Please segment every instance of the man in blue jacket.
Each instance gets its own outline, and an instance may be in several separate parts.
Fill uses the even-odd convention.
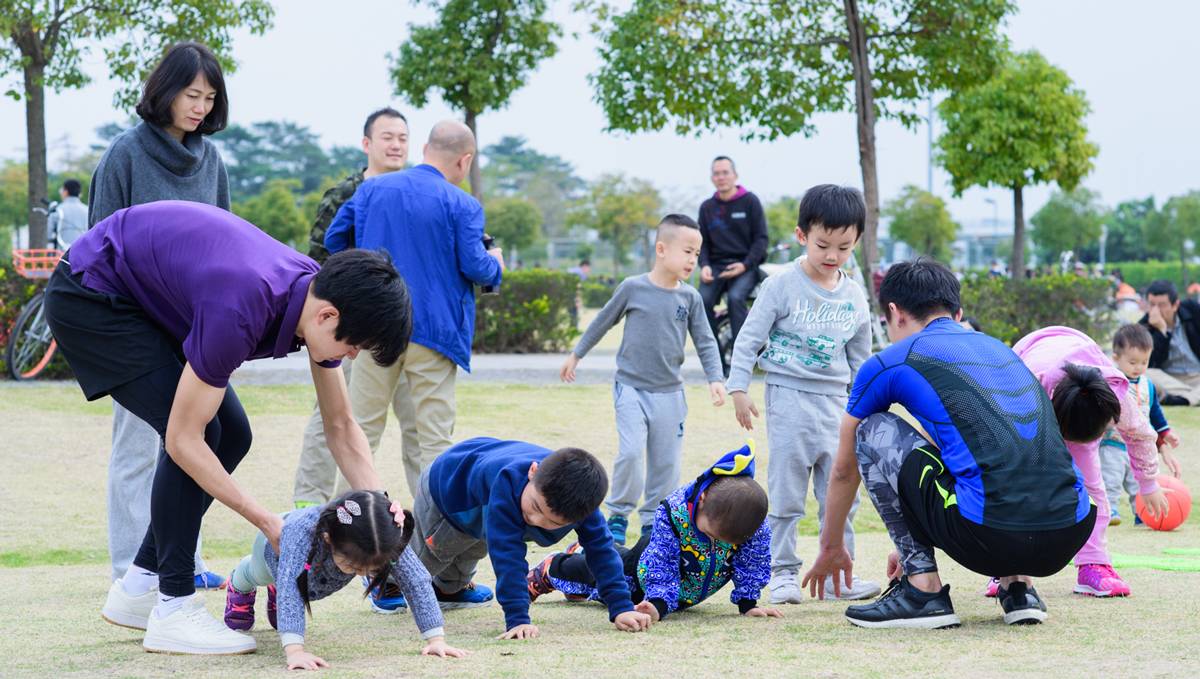
[[[503,267],[500,248],[485,250],[483,243],[484,213],[480,202],[457,187],[466,177],[476,150],[473,132],[458,121],[443,121],[435,125],[424,148],[424,163],[404,172],[382,174],[364,181],[351,199],[340,208],[325,235],[325,247],[333,254],[352,247],[387,250],[409,285],[413,308],[413,335],[406,353],[392,367],[366,366],[356,372],[349,388],[352,409],[356,414],[368,412],[382,399],[386,408],[401,381],[407,379],[415,412],[418,441],[417,459],[404,460],[413,479],[450,445],[455,419],[454,387],[458,365],[469,372],[475,317],[474,285],[500,285]]]

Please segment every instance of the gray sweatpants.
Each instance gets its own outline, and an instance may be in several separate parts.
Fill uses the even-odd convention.
[[[476,572],[478,562],[488,555],[486,541],[475,538],[456,529],[444,516],[432,498],[429,486],[429,467],[421,472],[413,507],[414,523],[414,535],[409,544],[432,577],[433,584],[443,593],[452,594],[460,591],[470,584]]]
[[[155,429],[113,400],[112,451],[108,473],[107,512],[112,581],[121,578],[131,565],[139,550],[150,523],[150,501],[154,475],[162,442]],[[198,536],[195,557],[194,572],[199,575],[208,569],[201,556],[202,541]]]
[[[823,526],[828,485],[838,445],[838,426],[847,403],[846,397],[809,393],[768,383],[765,396],[768,446],[767,482],[770,507],[768,521],[771,532],[772,573],[797,573],[803,563],[796,553],[798,524],[806,513],[805,506],[811,477],[813,493],[818,503],[818,516]],[[854,556],[854,531],[852,525],[859,503],[856,495],[844,528],[844,542],[850,554]]]
[[[614,462],[610,492],[606,505],[610,515],[629,516],[637,506],[638,501],[644,497],[639,513],[640,527],[652,524],[658,506],[679,484],[684,426],[687,415],[687,406],[684,391],[651,392],[614,382],[613,394],[619,443],[617,458]]]
[[[1134,477],[1126,448],[1115,446],[1100,445],[1099,452],[1102,475],[1110,508],[1110,515],[1118,515],[1123,494],[1127,498],[1131,508],[1131,514],[1135,498],[1139,492],[1140,488]]]

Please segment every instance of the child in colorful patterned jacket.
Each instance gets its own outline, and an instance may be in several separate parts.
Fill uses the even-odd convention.
[[[658,506],[651,534],[644,535],[632,549],[620,548],[627,578],[637,610],[657,621],[674,612],[699,604],[732,580],[734,585],[730,598],[742,614],[754,617],[783,617],[777,609],[757,606],[759,594],[770,578],[770,530],[766,523],[767,496],[754,479],[753,443],[727,454],[694,481],[678,489]],[[531,599],[558,589],[570,600],[598,600],[598,590],[584,560],[573,544],[566,552],[553,554],[531,569],[527,577]]]

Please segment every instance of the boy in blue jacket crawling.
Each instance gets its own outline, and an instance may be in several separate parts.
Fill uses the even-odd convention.
[[[657,509],[652,530],[630,550],[621,549],[625,574],[640,612],[647,613],[656,623],[672,612],[698,604],[732,580],[734,585],[730,598],[742,614],[757,617],[783,617],[779,610],[757,606],[759,594],[770,578],[770,531],[765,521],[768,509],[766,492],[754,481],[754,455],[751,445],[729,453],[693,481],[672,493]],[[581,555],[574,546],[566,552],[553,554],[528,572],[527,581],[530,600],[554,590],[562,591],[570,600],[599,599],[602,595],[590,566],[586,545]]]
[[[608,605],[610,619],[618,630],[636,632],[649,628],[652,615],[634,610],[628,585],[622,575],[622,563],[599,507],[609,488],[603,464],[588,452],[573,447],[553,451],[530,443],[482,437],[461,442],[442,453],[423,473],[414,505],[415,533],[421,538],[410,543],[432,577],[434,589],[443,610],[488,605],[492,594],[472,581],[479,560],[490,555],[497,580],[497,597],[503,609],[507,628],[500,639],[524,639],[539,636],[529,616],[530,599],[524,578],[528,568],[525,543],[530,540],[542,546],[554,545],[574,530],[587,552],[586,563],[594,574],[599,597]]]

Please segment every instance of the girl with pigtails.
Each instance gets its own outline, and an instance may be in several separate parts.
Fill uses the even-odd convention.
[[[251,554],[243,558],[230,576],[224,620],[229,629],[248,630],[254,625],[254,605],[258,586],[268,588],[268,622],[279,632],[286,655],[288,669],[316,669],[329,666],[321,657],[304,650],[305,610],[311,614],[311,602],[322,599],[347,586],[357,575],[371,580],[366,592],[383,584],[390,574],[400,586],[425,644],[421,654],[445,657],[464,657],[468,652],[448,645],[445,640],[442,614],[432,588],[430,575],[412,551],[406,548],[413,531],[413,516],[405,510],[402,523],[391,512],[392,503],[380,491],[349,491],[323,506],[294,511],[285,517],[278,556],[261,533],[257,536]]]

